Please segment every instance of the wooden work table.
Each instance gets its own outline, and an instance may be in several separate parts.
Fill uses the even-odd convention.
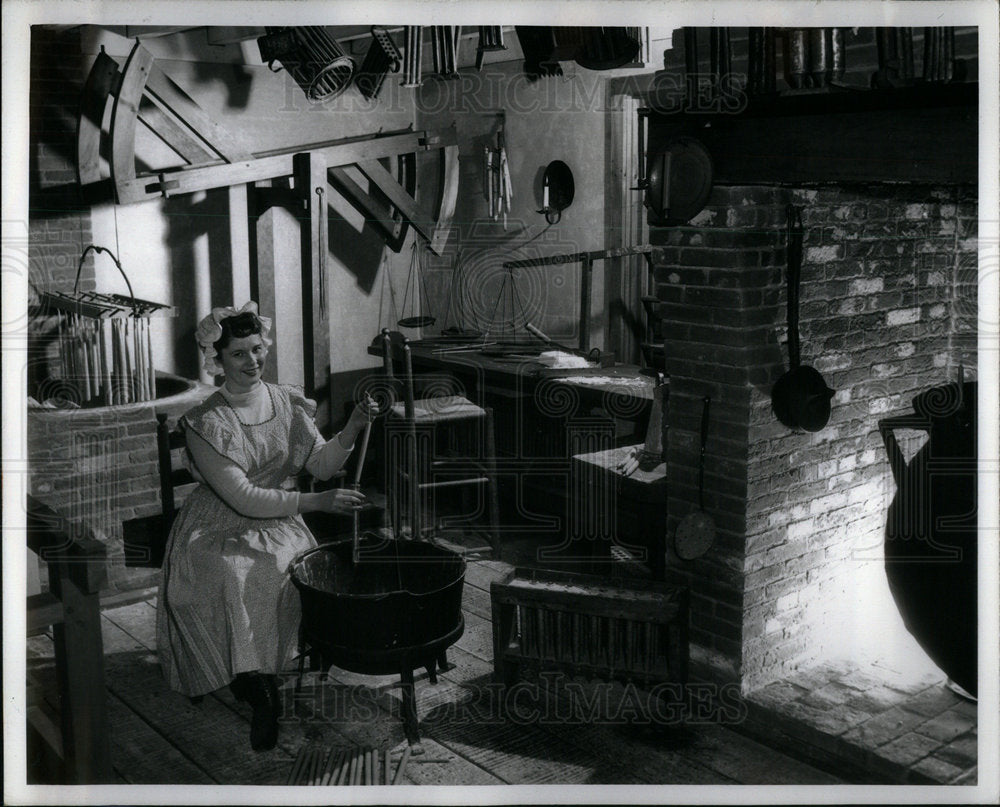
[[[409,343],[418,397],[422,386],[430,394],[460,394],[481,405],[493,408],[503,529],[514,528],[562,542],[573,533],[588,504],[582,498],[591,494],[579,484],[579,457],[643,442],[653,402],[654,379],[641,374],[637,366],[621,364],[553,373],[529,357],[494,356],[477,350],[445,351],[437,341]],[[369,347],[371,355],[381,355],[380,344]],[[524,355],[539,350],[525,345]],[[599,549],[588,542],[587,554]],[[648,538],[640,542],[650,546],[654,542]],[[607,559],[607,547],[599,552]]]
[[[628,364],[550,371],[527,354],[539,352],[539,345],[526,345],[519,356],[497,356],[481,350],[449,350],[435,340],[409,343],[418,396],[422,387],[429,390],[428,394],[460,394],[495,411],[498,455],[501,460],[568,461],[573,454],[643,441],[653,401],[654,379],[640,374],[638,366]],[[371,345],[368,353],[381,356],[381,345]]]
[[[415,340],[410,344],[413,367],[418,374],[421,370],[447,370],[466,377],[475,376],[481,380],[478,389],[503,387],[509,390],[529,389],[541,382],[556,382],[602,394],[613,395],[652,402],[654,383],[652,378],[641,375],[636,365],[618,364],[608,367],[595,367],[577,370],[550,371],[537,361],[516,356],[496,356],[482,350],[456,350],[434,342],[425,344]],[[382,356],[381,345],[373,345],[368,348],[369,355]],[[604,383],[590,383],[587,379],[605,378],[612,379]],[[537,347],[525,345],[525,353],[537,351]]]

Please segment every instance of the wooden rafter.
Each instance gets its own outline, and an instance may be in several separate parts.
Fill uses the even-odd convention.
[[[101,122],[107,102],[114,97],[111,128],[111,178],[117,202],[121,204],[293,176],[295,154],[312,153],[326,165],[331,178],[348,189],[347,198],[365,214],[386,209],[372,194],[349,182],[340,168],[355,164],[390,205],[391,217],[407,221],[428,241],[432,250],[439,254],[444,248],[456,204],[459,172],[457,138],[454,128],[435,132],[404,132],[372,137],[326,141],[254,154],[239,139],[211,118],[153,62],[153,56],[137,42],[123,69],[102,51],[85,85],[78,136],[79,177],[83,190],[101,184],[100,167]],[[408,173],[402,170],[405,187],[378,160],[422,153],[437,153],[441,164],[438,198],[433,215],[426,213],[414,198],[412,162]],[[183,158],[188,165],[144,173],[135,172],[135,131],[140,121]],[[388,229],[398,237],[386,239],[398,250],[399,223]]]

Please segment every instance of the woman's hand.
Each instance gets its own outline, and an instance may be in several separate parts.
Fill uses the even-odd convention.
[[[350,513],[367,503],[367,497],[359,491],[347,488],[338,488],[320,492],[300,494],[300,512],[307,512],[312,511]]]
[[[370,421],[381,414],[380,408],[377,402],[366,392],[363,399],[357,403],[350,416],[350,425],[360,431]]]

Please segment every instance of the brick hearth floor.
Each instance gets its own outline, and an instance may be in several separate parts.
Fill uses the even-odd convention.
[[[830,662],[801,671],[788,678],[763,687],[747,696],[749,715],[746,728],[778,746],[850,778],[858,778],[870,783],[975,785],[977,781],[977,706],[950,691],[939,676],[926,675],[915,681],[905,680],[884,667],[856,665],[850,662]]]

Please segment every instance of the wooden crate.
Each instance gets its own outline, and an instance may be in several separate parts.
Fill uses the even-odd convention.
[[[621,581],[590,575],[517,567],[505,579],[491,583],[495,681],[509,685],[519,679],[524,668],[536,671],[559,671],[588,678],[628,681],[638,684],[673,683],[683,685],[687,683],[689,594],[686,588],[644,579]]]

